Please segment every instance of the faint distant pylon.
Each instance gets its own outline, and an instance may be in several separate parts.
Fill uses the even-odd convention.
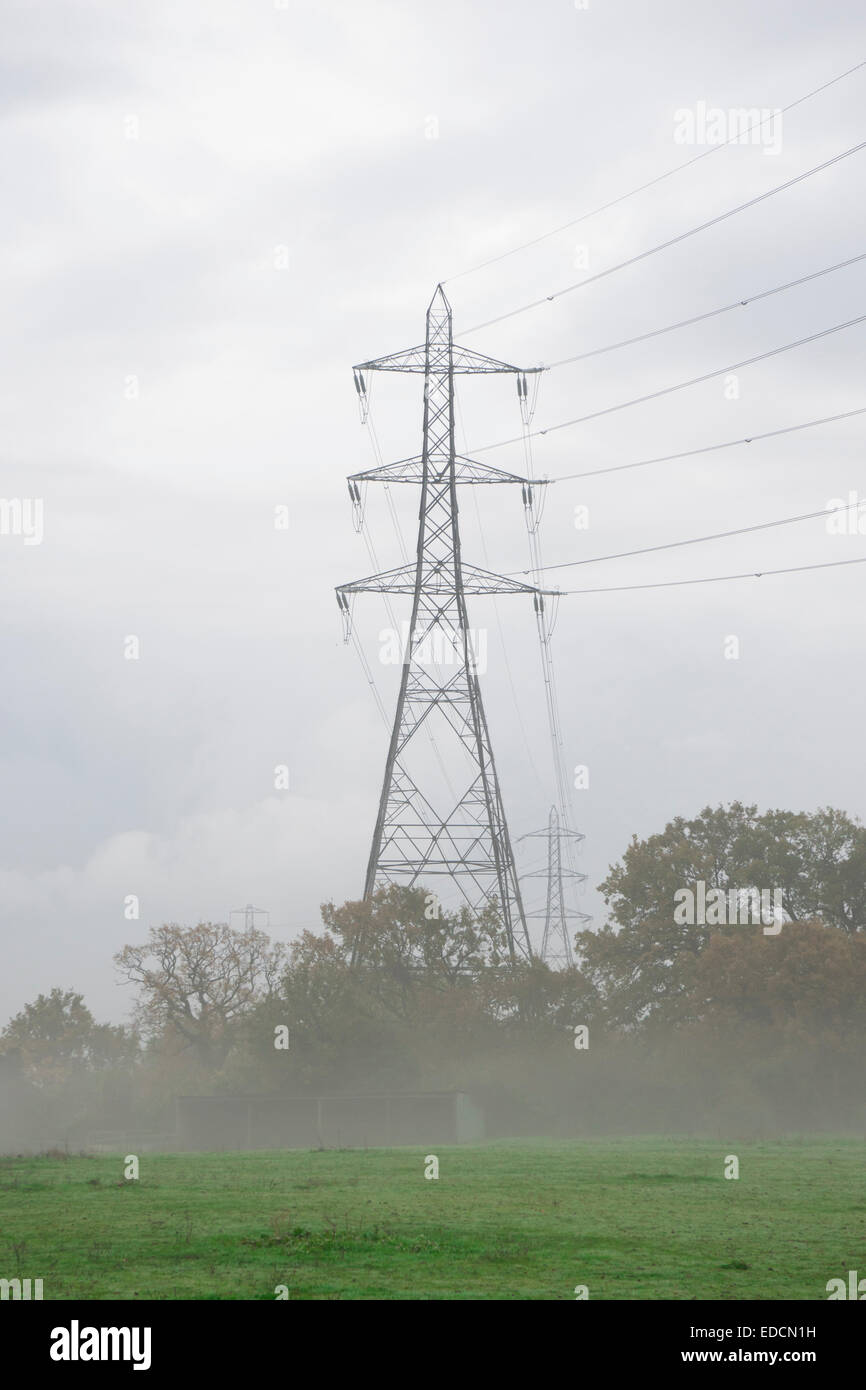
[[[568,968],[574,965],[574,954],[569,933],[569,923],[585,923],[591,920],[590,915],[568,908],[563,879],[579,884],[586,881],[586,875],[562,866],[561,844],[564,839],[581,842],[585,836],[560,825],[557,807],[551,806],[547,828],[521,836],[521,840],[543,837],[547,840],[547,868],[522,875],[522,879],[531,878],[547,878],[546,909],[526,914],[529,920],[544,919],[544,930],[540,956],[545,963],[555,968]]]
[[[412,596],[412,611],[402,657],[402,675],[365,881],[364,898],[368,902],[377,886],[390,884],[416,885],[434,875],[448,876],[468,906],[476,910],[495,902],[504,926],[511,961],[531,958],[532,950],[482,697],[466,602],[467,595],[522,594],[537,596],[548,591],[471,565],[462,558],[457,499],[459,486],[519,483],[526,489],[530,480],[456,454],[454,375],[508,373],[517,376],[518,394],[526,395],[526,370],[453,344],[451,307],[439,285],[428,308],[424,344],[356,366],[355,384],[366,412],[366,376],[373,372],[410,372],[424,377],[423,444],[421,455],[378,467],[348,479],[354,506],[360,506],[360,486],[368,482],[415,484],[421,488],[416,558],[396,569],[337,587],[337,596],[348,630],[351,597],[362,591]],[[439,805],[420,755],[420,732],[433,731],[442,739],[442,756],[464,789]],[[363,942],[355,939],[353,961],[363,953]],[[445,654],[444,662],[429,656],[438,649]]]
[[[243,908],[232,909],[230,912],[230,919],[235,916],[243,913],[244,917],[244,929],[248,931],[254,929],[256,924],[255,920],[256,916],[263,916],[267,919],[264,927],[268,930],[270,923],[270,914],[268,910],[256,908],[251,904],[247,903]]]

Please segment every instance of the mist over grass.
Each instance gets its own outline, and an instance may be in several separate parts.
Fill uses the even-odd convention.
[[[590,1299],[823,1299],[827,1281],[862,1265],[862,1142],[838,1137],[762,1142],[646,1139],[503,1142],[438,1150],[439,1178],[425,1180],[425,1149],[275,1152],[142,1157],[139,1181],[125,1181],[123,1156],[18,1158],[0,1161],[4,1218],[0,1247],[5,1267],[43,1279],[45,1299],[274,1299],[280,1287],[290,1299],[574,1299],[576,1286],[586,1286]],[[725,1179],[725,1160],[733,1151],[739,1156],[739,1179]]]

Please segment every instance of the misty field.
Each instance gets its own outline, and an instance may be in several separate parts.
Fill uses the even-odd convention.
[[[122,1155],[0,1158],[0,1277],[43,1278],[45,1299],[274,1299],[277,1285],[287,1286],[289,1299],[574,1299],[576,1285],[587,1285],[590,1299],[826,1299],[826,1280],[866,1266],[866,1191],[863,1140],[821,1137],[754,1143],[656,1139],[498,1142],[438,1150],[439,1180],[425,1178],[425,1152],[415,1149],[298,1151],[140,1156],[140,1180],[125,1180]],[[723,1176],[728,1153],[739,1156],[739,1180]]]

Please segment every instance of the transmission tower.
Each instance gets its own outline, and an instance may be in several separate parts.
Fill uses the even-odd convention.
[[[590,915],[567,909],[563,879],[585,883],[586,875],[562,866],[562,840],[581,841],[584,836],[561,825],[556,807],[551,806],[547,828],[521,836],[521,840],[542,837],[547,839],[547,869],[523,874],[523,878],[547,878],[546,910],[527,914],[528,919],[544,919],[544,929],[540,959],[553,966],[569,967],[575,964],[568,927],[569,922],[589,922]]]
[[[466,595],[551,593],[464,562],[461,552],[457,495],[458,484],[529,484],[527,479],[456,454],[454,380],[457,374],[513,373],[518,379],[518,392],[526,393],[526,371],[452,343],[452,311],[440,284],[427,310],[425,344],[363,363],[353,370],[364,416],[369,372],[411,372],[424,376],[423,447],[420,455],[349,477],[349,494],[357,505],[362,483],[373,482],[420,484],[419,526],[415,559],[397,568],[337,587],[337,597],[349,632],[350,596],[361,592],[412,595],[412,610],[401,651],[402,673],[364,888],[367,901],[377,886],[392,883],[416,884],[420,878],[445,874],[455,883],[465,903],[475,910],[496,900],[506,932],[511,960],[531,957],[532,951],[478,677],[478,644],[469,627]],[[447,774],[461,775],[465,790],[434,798],[432,767],[424,768],[419,731],[432,732],[434,724],[438,736],[448,739]]]
[[[244,926],[245,930],[251,930],[255,928],[255,922],[256,916],[263,916],[267,919],[266,926],[269,930],[269,924],[270,914],[268,910],[255,908],[252,904],[248,903],[243,908],[233,909],[230,912],[230,919],[236,915],[243,913],[244,917]]]

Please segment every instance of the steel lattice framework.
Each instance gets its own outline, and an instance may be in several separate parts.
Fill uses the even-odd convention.
[[[523,835],[520,840],[542,837],[547,840],[547,866],[545,870],[525,874],[523,878],[545,878],[547,883],[546,906],[544,910],[527,914],[528,919],[538,918],[544,920],[544,929],[540,959],[552,966],[571,967],[575,962],[569,931],[569,922],[585,923],[591,920],[590,915],[568,909],[563,881],[564,877],[579,884],[586,881],[586,875],[569,868],[563,868],[561,846],[564,839],[581,842],[584,836],[561,825],[557,810],[554,805],[550,810],[547,829]]]
[[[363,402],[366,390],[365,374],[375,371],[419,373],[424,375],[423,446],[422,455],[352,476],[350,485],[371,481],[420,484],[419,528],[414,562],[337,588],[338,602],[348,617],[350,595],[365,592],[412,595],[412,612],[403,653],[400,685],[363,893],[368,901],[377,886],[389,883],[416,884],[423,876],[446,875],[455,882],[464,901],[475,910],[495,900],[502,916],[512,960],[531,957],[532,950],[478,676],[478,664],[467,615],[466,595],[551,593],[463,562],[456,497],[458,484],[522,483],[530,480],[457,455],[455,448],[454,378],[457,373],[516,373],[525,393],[525,370],[453,344],[451,309],[440,284],[427,311],[425,345],[360,364],[354,369],[356,386]],[[412,769],[421,730],[430,731],[435,721],[453,746],[444,751],[451,771],[454,743],[462,750],[463,786],[437,811],[422,774]],[[446,655],[444,662],[431,659],[431,651]]]

